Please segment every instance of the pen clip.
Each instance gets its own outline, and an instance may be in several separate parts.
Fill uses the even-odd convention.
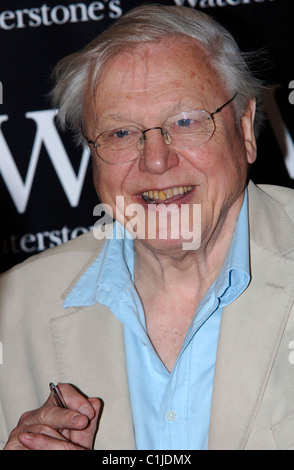
[[[58,388],[55,384],[51,382],[49,385],[50,390],[53,395],[53,396],[56,406],[63,408],[67,408],[61,393]]]

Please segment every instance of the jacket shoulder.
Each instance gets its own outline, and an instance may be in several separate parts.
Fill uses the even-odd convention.
[[[92,231],[80,236],[57,247],[51,248],[37,255],[31,257],[7,271],[0,276],[0,309],[6,299],[10,304],[17,301],[33,303],[33,299],[47,299],[50,297],[56,296],[60,298],[73,282],[75,282],[93,262],[97,257],[102,249],[104,244],[104,240],[96,240]]]
[[[284,209],[287,213],[288,217],[294,222],[294,189],[279,186],[271,185],[258,185],[258,188],[263,191],[281,205],[282,205]]]
[[[294,190],[287,188],[269,185],[256,185],[250,181],[248,188],[249,200],[249,217],[251,242],[254,242],[271,253],[274,253],[293,258],[294,252]]]

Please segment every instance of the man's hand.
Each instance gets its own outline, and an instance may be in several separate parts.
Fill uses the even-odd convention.
[[[57,407],[51,394],[43,406],[39,409],[24,413],[21,417],[16,428],[11,433],[4,450],[91,450],[93,446],[95,434],[98,426],[98,421],[101,404],[99,398],[86,398],[73,387],[67,384],[58,384],[68,409]]]

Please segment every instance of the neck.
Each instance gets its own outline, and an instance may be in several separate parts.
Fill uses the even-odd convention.
[[[201,299],[219,274],[232,240],[236,223],[242,205],[243,197],[241,203],[235,206],[227,215],[222,224],[215,224],[215,230],[211,230],[211,237],[203,237],[200,248],[195,251],[182,251],[171,253],[159,253],[151,249],[141,240],[135,240],[135,284],[144,308],[147,332],[155,350],[165,366],[170,371],[172,370]]]

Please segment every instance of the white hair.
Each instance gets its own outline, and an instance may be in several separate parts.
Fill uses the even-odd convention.
[[[97,85],[103,71],[109,62],[122,51],[144,43],[157,42],[171,36],[192,38],[206,50],[209,55],[212,65],[222,79],[221,84],[231,96],[238,93],[234,103],[238,120],[244,114],[251,99],[256,99],[257,105],[255,124],[255,132],[258,133],[262,121],[261,102],[261,92],[263,88],[261,81],[253,76],[249,65],[252,55],[242,53],[231,33],[209,16],[192,8],[179,6],[145,5],[132,10],[118,20],[80,51],[67,56],[58,63],[54,71],[54,76],[56,84],[52,93],[54,107],[59,109],[58,119],[62,129],[69,127],[76,132],[78,143],[84,142],[81,132],[85,91],[86,87],[90,85],[90,92],[94,94]]]

